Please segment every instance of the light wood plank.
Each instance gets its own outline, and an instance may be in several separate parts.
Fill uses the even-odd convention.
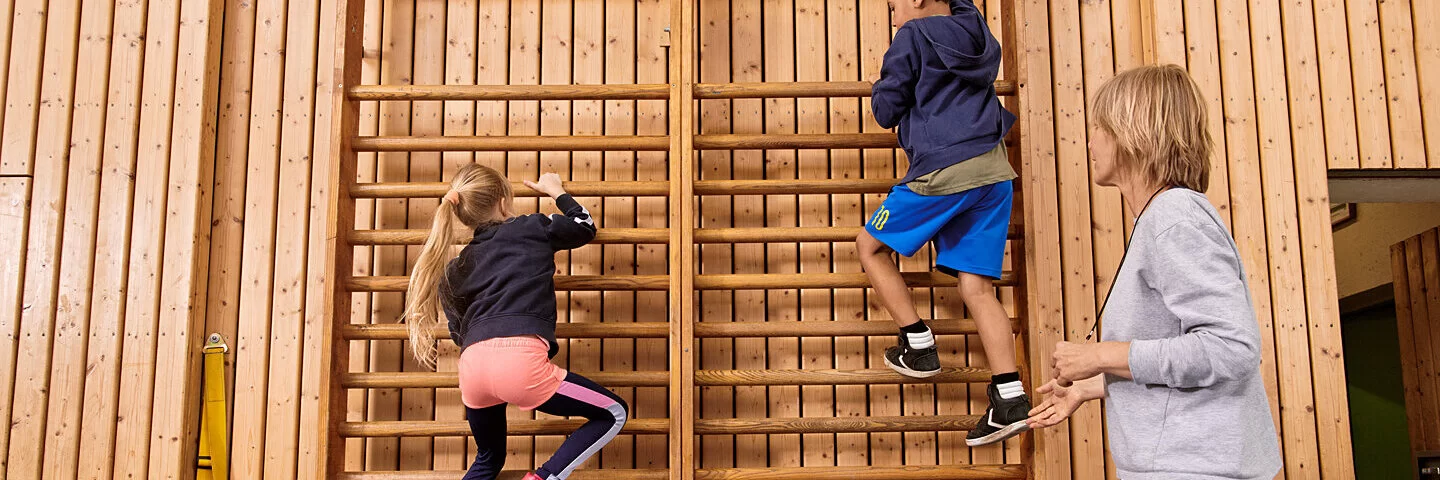
[[[542,2],[535,0],[511,0],[509,18],[508,85],[535,85],[541,83],[541,49],[543,45]],[[519,101],[509,103],[507,135],[535,135],[540,133],[540,102]],[[506,173],[512,179],[537,178],[540,173],[539,155],[532,152],[508,152],[506,156]],[[534,455],[538,450],[537,439],[531,438],[514,438],[510,439],[507,465],[523,468],[536,466]],[[527,198],[516,198],[515,205],[518,212],[538,211],[539,201]]]
[[[291,2],[286,13],[285,50],[279,124],[279,167],[275,181],[278,191],[275,207],[274,261],[272,302],[266,319],[269,323],[268,383],[265,396],[264,457],[264,476],[275,478],[295,478],[302,467],[297,465],[302,354],[301,348],[306,318],[305,300],[309,286],[307,270],[309,255],[324,253],[310,251],[310,225],[314,128],[313,119],[316,75],[318,4]]]
[[[1207,196],[1229,228],[1234,231],[1234,224],[1231,197],[1232,186],[1229,157],[1227,124],[1225,120],[1225,105],[1221,74],[1219,39],[1216,20],[1215,2],[1184,2],[1187,26],[1187,45],[1190,52],[1188,72],[1199,88],[1207,102],[1208,128],[1214,142],[1211,159],[1211,178]]]
[[[136,198],[132,229],[124,340],[116,439],[116,461],[113,478],[149,478],[151,466],[148,462],[152,449],[152,424],[158,355],[158,330],[164,284],[162,263],[168,254],[165,244],[167,181],[172,160],[170,150],[176,66],[176,49],[172,47],[178,42],[179,3],[174,1],[152,1],[146,6],[147,18],[139,129],[137,138],[151,140],[137,146],[136,159],[146,159],[137,163],[135,194]]]
[[[14,392],[11,398],[10,439],[7,472],[11,477],[43,478],[51,369],[56,336],[62,334],[73,337],[75,330],[68,328],[57,330],[59,321],[77,322],[82,314],[60,316],[59,308],[77,305],[65,305],[59,289],[61,284],[72,287],[77,281],[64,282],[65,261],[88,261],[64,253],[65,247],[74,243],[83,244],[86,240],[62,236],[67,223],[87,224],[84,220],[67,219],[68,156],[76,63],[75,51],[80,11],[78,0],[49,5],[49,15],[43,17],[44,35],[51,38],[44,51],[34,132],[48,132],[28,140],[34,147],[34,164],[20,174],[34,172],[29,238],[18,351],[15,363]],[[21,148],[7,132],[4,157],[11,158],[10,148]],[[75,272],[70,275],[88,275],[88,266],[75,265],[86,273]],[[74,245],[75,253],[84,253],[83,245]],[[62,342],[60,347],[73,347],[75,342]]]
[[[730,79],[736,82],[757,82],[763,80],[764,44],[761,37],[764,28],[761,0],[732,0],[730,10],[729,33],[732,43]],[[764,133],[764,99],[736,99],[731,105],[732,132],[741,134]],[[765,291],[736,291],[734,295],[734,318],[726,319],[743,328],[766,320]],[[763,467],[769,463],[766,436],[757,434],[735,436],[734,463],[736,467]],[[732,196],[734,226],[763,227],[766,220],[764,198],[757,196]],[[765,369],[766,339],[735,339],[734,367],[740,369]],[[762,387],[736,387],[735,392],[735,417],[758,417],[766,415],[766,389]],[[731,177],[738,179],[761,179],[765,173],[764,153],[757,151],[735,151],[732,156]],[[734,249],[735,273],[765,273],[765,247],[761,245],[736,245]],[[702,331],[697,324],[697,336]]]
[[[1427,166],[1424,130],[1422,124],[1421,99],[1417,79],[1417,65],[1415,37],[1412,28],[1412,12],[1408,1],[1381,1],[1379,5],[1381,37],[1385,74],[1385,88],[1389,114],[1389,135],[1392,145],[1393,165],[1397,168],[1423,168]]]
[[[1436,345],[1440,337],[1440,229],[1433,229],[1418,235],[1419,245],[1418,249],[1423,266],[1424,288],[1419,291],[1424,293],[1424,299],[1413,293],[1415,284],[1412,276],[1412,311],[1416,314],[1412,318],[1424,323],[1429,331],[1428,341],[1421,334],[1421,328],[1416,329],[1417,354],[1421,354],[1428,347],[1430,354],[1427,367],[1421,371],[1421,378],[1424,382],[1423,396],[1429,400],[1422,404],[1421,424],[1426,430],[1425,435],[1428,441],[1420,448],[1432,449],[1440,445],[1440,401],[1435,400],[1440,393],[1440,374],[1437,369],[1440,364],[1440,348]],[[1419,316],[1420,310],[1414,304],[1424,300],[1426,317]]]
[[[600,44],[593,48],[603,53],[604,65],[594,67],[602,77],[597,80],[610,84],[634,84],[636,77],[636,1],[610,0],[584,5],[600,24]],[[633,135],[636,130],[636,103],[632,101],[608,101],[601,103],[604,133],[608,135]],[[601,340],[601,348],[603,352],[601,370],[623,372],[635,370],[636,342],[631,338]],[[604,312],[600,319],[607,323],[632,323],[636,321],[635,292],[603,292],[600,301]],[[600,453],[600,464],[608,468],[634,468],[637,463],[636,452],[637,436],[616,437]],[[602,246],[600,270],[608,274],[631,274],[635,272],[636,249],[634,245]],[[603,213],[602,222],[607,226],[634,227],[637,214],[633,197],[605,198],[600,204]],[[609,152],[603,155],[603,178],[608,181],[633,181],[636,177],[635,154],[628,152]],[[632,388],[618,388],[613,390],[627,401],[633,419],[637,403],[636,390]],[[587,18],[580,11],[577,5],[577,18]]]
[[[1384,62],[1376,0],[1347,0],[1345,4],[1350,43],[1351,75],[1353,79],[1360,160],[1359,167],[1367,169],[1384,169],[1393,168],[1389,135],[1390,126],[1387,107]]]
[[[0,4],[0,134],[3,134],[3,125],[7,103],[8,84],[10,71],[9,66],[12,46],[10,41],[13,28],[11,21],[14,17],[15,9],[14,0],[2,0]],[[0,441],[0,450],[5,448],[4,441]],[[0,166],[3,166],[3,155],[0,155]],[[4,467],[0,465],[0,474],[4,474]],[[6,438],[7,433],[0,435],[0,439]]]
[[[145,11],[142,1],[117,2],[114,7],[110,67],[108,86],[100,192],[98,206],[99,224],[92,295],[90,335],[83,405],[89,415],[82,415],[80,426],[82,435],[79,446],[80,452],[92,452],[80,456],[76,475],[85,478],[109,478],[115,462],[118,406],[119,402],[122,341],[125,337],[132,248],[131,229],[135,212],[131,205],[136,193],[136,138],[141,116],[140,104],[144,41]]]
[[[668,83],[667,45],[672,45],[670,34],[664,28],[669,25],[671,1],[666,0],[640,0],[635,5],[636,28],[636,83]],[[665,435],[636,436],[636,468],[670,468],[672,479],[681,474],[678,462],[672,464],[669,447],[672,439]],[[636,102],[636,134],[666,134],[669,120],[668,102],[652,100]],[[669,388],[637,388],[633,408],[635,418],[669,417]],[[635,366],[637,370],[664,369],[669,367],[669,348],[667,339],[644,339],[636,341],[637,358]],[[669,225],[668,199],[654,197],[636,198],[636,226],[662,228]],[[668,272],[669,246],[643,245],[636,247],[636,274],[664,274]],[[636,180],[661,181],[668,179],[667,153],[655,152],[636,153]],[[646,313],[637,316],[636,321],[665,321],[672,318],[656,314],[669,308],[668,292],[636,292],[636,312]]]
[[[1414,48],[1422,118],[1424,122],[1424,139],[1429,168],[1440,168],[1440,3],[1421,0],[1412,0],[1411,4],[1414,39]]]
[[[606,61],[604,53],[606,18],[603,0],[575,0],[572,10],[573,21],[570,60],[573,84],[601,84],[606,82]],[[604,102],[597,100],[572,101],[571,135],[605,135],[605,115]],[[603,292],[571,292],[569,307],[569,322],[573,324],[597,324],[605,319],[607,312],[603,307]],[[598,369],[609,372],[604,366],[608,355],[600,339],[573,339],[568,342],[571,368],[578,370]],[[600,152],[574,152],[570,159],[570,179],[578,181],[602,181],[606,175],[605,155]],[[570,271],[576,274],[605,274],[602,245],[588,245],[570,252]],[[588,200],[583,203],[594,218],[604,219],[608,213],[602,200]],[[609,467],[602,455],[596,455],[585,464],[590,468]]]
[[[732,81],[730,15],[730,0],[703,0],[698,3],[698,81],[708,83],[727,83]],[[696,463],[699,468],[722,468],[735,466],[734,436],[710,435],[701,438],[696,448],[701,450],[701,457]],[[735,388],[722,386],[708,386],[699,388],[700,417],[706,419],[734,418],[737,414],[734,403]],[[724,99],[699,100],[699,135],[731,133],[732,100]],[[700,304],[696,319],[701,322],[728,322],[734,319],[734,291],[708,291],[697,293]],[[734,368],[735,345],[733,339],[719,338],[706,338],[699,341],[699,369],[724,370]],[[702,196],[698,201],[700,228],[730,228],[734,223],[734,212],[731,207],[732,197],[723,195]],[[696,248],[699,259],[697,274],[729,274],[734,272],[734,248],[729,245],[704,245]],[[711,150],[699,152],[696,168],[700,180],[720,180],[733,178],[731,158],[732,152]]]
[[[1349,436],[1348,396],[1340,394],[1346,384],[1338,313],[1334,307],[1338,301],[1334,279],[1335,273],[1331,224],[1328,215],[1328,192],[1326,165],[1314,160],[1326,156],[1323,123],[1323,97],[1316,43],[1311,42],[1316,32],[1312,5],[1303,0],[1280,2],[1283,31],[1293,154],[1289,160],[1293,165],[1301,266],[1303,274],[1298,287],[1304,291],[1306,319],[1309,341],[1308,350],[1315,401],[1316,429],[1322,475],[1346,478],[1354,475]]]
[[[1421,399],[1418,418],[1424,441],[1420,447],[1430,444],[1437,438],[1434,431],[1426,426],[1440,420],[1437,416],[1437,411],[1426,399],[1436,391],[1436,346],[1425,340],[1432,337],[1432,332],[1438,326],[1430,322],[1432,315],[1426,294],[1429,284],[1425,271],[1428,266],[1422,250],[1421,236],[1414,236],[1403,241],[1406,252],[1406,266],[1405,271],[1408,275],[1410,311],[1414,345],[1414,376],[1416,388]]]
[[[382,2],[365,2],[358,21],[362,26],[358,43],[361,51],[381,52],[381,56],[351,53],[354,45],[336,44],[336,58],[343,57],[341,52],[358,57],[359,81],[368,84],[380,84],[384,57],[382,46],[384,41],[382,16],[384,6]],[[346,150],[350,132],[343,117],[347,104],[331,102],[342,115],[332,115],[331,137],[338,135],[345,139],[331,141],[338,146],[336,159],[356,157],[356,182],[378,181],[378,155],[369,152],[355,153]],[[370,392],[348,392],[344,416],[333,413],[326,422],[331,441],[338,441],[334,431],[342,421],[364,421],[369,410]],[[358,246],[352,250],[348,248],[327,249],[327,255],[336,254],[335,261],[343,261],[345,254],[353,252],[350,271],[352,276],[375,274],[376,249]],[[327,290],[329,295],[350,300],[349,323],[368,324],[375,304],[373,295],[358,295]],[[339,371],[367,371],[373,342],[334,342],[332,350],[350,349],[348,367]],[[380,122],[380,103],[367,102],[358,106],[356,130],[362,134],[378,134]],[[354,206],[354,229],[372,229],[377,225],[377,202],[370,200],[357,200]],[[362,439],[345,439],[345,470],[360,470],[366,465],[367,443]],[[330,184],[350,184],[349,173],[339,169],[344,165],[336,164],[332,170]],[[329,208],[338,213],[349,206],[337,192]],[[342,17],[344,13],[337,11],[336,22],[353,21]],[[337,231],[346,231],[341,222],[331,223]],[[331,305],[337,318],[341,316],[338,305]],[[343,270],[337,264],[335,274],[342,278]],[[345,75],[355,75],[347,67]],[[326,465],[333,465],[337,462],[332,458]],[[346,5],[356,5],[354,1],[347,0]],[[329,369],[321,372],[329,376]]]
[[[763,70],[764,80],[771,82],[796,82],[796,5],[794,0],[765,0],[762,4],[765,45]],[[797,101],[793,99],[766,99],[765,104],[765,133],[770,134],[796,134]],[[770,467],[797,467],[801,465],[801,436],[797,434],[768,435]],[[766,321],[799,321],[799,290],[766,292]],[[799,225],[797,197],[792,195],[772,195],[766,197],[767,226],[791,227]],[[769,418],[784,418],[801,417],[798,387],[769,387]],[[767,245],[765,273],[797,273],[799,249],[795,244]],[[799,341],[795,339],[769,339],[767,343],[767,363],[772,368],[799,368]],[[766,178],[799,179],[795,151],[766,151]]]
[[[0,128],[0,175],[32,175],[38,129],[36,123],[39,116],[45,48],[44,38],[47,32],[47,6],[39,2],[23,2],[14,6],[8,38],[30,39],[10,46],[7,52],[9,61],[4,94],[5,103],[3,124]]]
[[[267,419],[267,395],[269,378],[270,334],[275,272],[276,205],[278,201],[282,103],[286,12],[283,4],[268,2],[258,6],[256,11],[250,105],[244,201],[245,207],[242,240],[243,250],[237,313],[240,320],[233,342],[232,357],[235,364],[233,419]],[[254,478],[264,476],[266,422],[232,422],[230,469],[233,476]]]
[[[0,391],[8,398],[12,395],[15,384],[15,367],[20,339],[24,276],[26,261],[30,200],[32,191],[30,178],[0,177],[0,214],[0,229],[6,254],[0,256],[0,270],[6,273],[0,277],[0,311],[0,330],[5,335],[0,344],[0,360],[6,368],[0,369]],[[0,417],[8,421],[11,417],[13,402],[0,402]],[[9,428],[0,429],[0,451],[8,452]],[[0,474],[8,473],[8,464],[0,464]]]
[[[83,5],[75,5],[80,22],[77,43],[72,116],[68,137],[69,172],[65,203],[67,221],[62,230],[62,237],[66,240],[59,264],[59,292],[78,292],[74,295],[62,295],[58,298],[49,390],[52,394],[46,418],[43,473],[52,478],[75,478],[78,474],[83,399],[92,298],[84,293],[91,289],[94,281],[102,154],[109,71],[109,35],[111,28],[112,2],[88,2]]]
[[[1328,168],[1360,168],[1356,122],[1356,103],[1354,86],[1352,82],[1350,50],[1345,4],[1344,0],[1314,0],[1313,5],[1314,38],[1318,49],[1318,62],[1321,74],[1319,80],[1323,97],[1322,106],[1324,117],[1326,156]],[[1300,11],[1293,15],[1304,15]]]
[[[694,283],[696,256],[693,240],[696,210],[693,182],[697,176],[693,136],[689,133],[697,131],[693,114],[693,87],[697,70],[696,5],[688,1],[671,1],[671,26],[678,26],[678,34],[672,37],[677,47],[670,50],[671,101],[668,117],[671,132],[680,132],[671,136],[669,171],[671,186],[669,199],[671,232],[669,267],[670,274],[669,307],[673,315],[671,321],[668,368],[671,373],[669,420],[671,477],[675,480],[693,480],[696,467],[697,411],[694,376],[697,361],[691,351],[696,345],[692,329],[697,317]]]
[[[1409,282],[1410,258],[1404,241],[1391,245],[1391,262],[1397,325],[1397,336],[1404,394],[1409,440],[1412,447],[1427,445],[1427,433],[1422,423],[1421,414],[1422,395],[1419,372],[1415,368],[1417,363],[1414,318],[1411,305],[1412,289]]]

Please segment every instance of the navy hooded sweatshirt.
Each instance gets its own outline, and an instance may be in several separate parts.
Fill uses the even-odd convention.
[[[988,152],[998,144],[1015,121],[1015,116],[1003,108],[994,91],[1001,55],[1001,47],[989,30],[982,14],[968,1],[951,1],[952,15],[920,18],[909,21],[898,30],[884,57],[880,79],[872,86],[872,105],[875,118],[883,128],[896,128],[900,145],[906,152],[911,165],[901,183],[907,183],[922,175],[956,164]]]
[[[516,217],[497,225],[482,226],[476,229],[473,239],[447,267],[446,281],[441,290],[442,304],[447,317],[452,340],[462,348],[490,338],[535,335],[545,338],[550,345],[549,354],[552,358],[559,350],[554,334],[556,324],[555,269],[554,255],[557,251],[578,248],[593,240],[597,231],[586,209],[566,193],[554,200],[564,215],[533,214]]]

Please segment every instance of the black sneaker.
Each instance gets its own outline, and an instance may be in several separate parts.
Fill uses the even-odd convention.
[[[886,348],[884,356],[884,364],[903,375],[914,378],[928,378],[941,372],[938,356],[938,350],[934,347],[919,349],[911,348],[905,334],[901,333],[899,337],[899,346]]]
[[[1000,442],[1019,434],[1030,428],[1026,422],[1031,406],[1027,395],[1023,394],[1018,397],[1007,399],[1000,398],[997,386],[993,383],[988,386],[987,392],[990,404],[985,413],[979,420],[976,427],[968,432],[966,442],[968,446],[975,447]]]

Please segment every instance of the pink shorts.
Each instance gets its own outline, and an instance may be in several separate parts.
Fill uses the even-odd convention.
[[[551,398],[560,386],[567,374],[565,370],[550,362],[548,357],[549,343],[537,336],[519,336],[488,339],[466,347],[460,357],[458,367],[459,384],[463,402],[467,407],[477,409],[504,403],[512,404],[524,410],[533,410]]]

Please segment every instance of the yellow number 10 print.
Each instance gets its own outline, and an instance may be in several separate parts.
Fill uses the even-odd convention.
[[[875,213],[872,217],[870,224],[877,230],[883,230],[885,224],[888,220],[891,211],[882,207],[875,212]]]

